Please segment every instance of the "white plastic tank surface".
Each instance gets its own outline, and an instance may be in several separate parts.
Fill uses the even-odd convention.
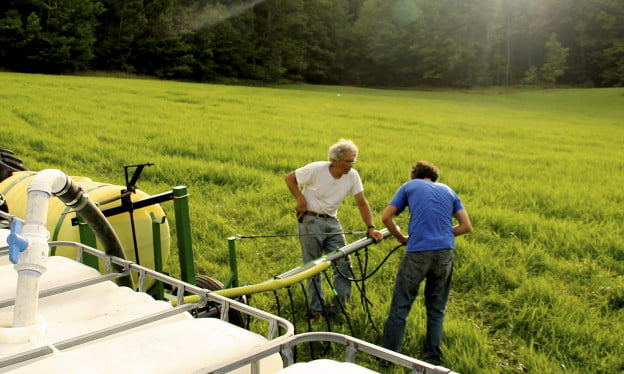
[[[23,327],[13,327],[13,312],[4,312],[0,314],[0,344],[12,344],[31,343],[39,341],[44,336],[46,327],[44,319],[39,315],[37,316],[35,324]]]
[[[0,248],[3,248],[8,247],[7,240],[7,239],[10,234],[10,230],[6,229],[0,229]],[[0,266],[11,264],[7,255],[4,256],[0,256]]]
[[[377,372],[355,364],[346,362],[339,362],[327,359],[319,359],[314,361],[297,363],[277,372],[280,374],[308,374],[329,373],[352,374],[373,374]]]
[[[0,328],[8,331],[4,340],[0,336],[0,360],[42,346],[50,346],[55,352],[44,357],[23,362],[0,369],[0,372],[61,374],[86,373],[190,373],[219,362],[232,360],[266,343],[267,339],[262,336],[221,320],[213,318],[194,319],[189,313],[182,313],[96,340],[62,351],[54,348],[53,344],[172,308],[169,303],[155,300],[148,295],[106,281],[39,299],[38,319],[43,323],[23,334],[26,338],[13,339],[10,322],[13,306],[0,308]],[[96,270],[62,256],[51,256],[48,261],[48,270],[41,277],[41,291],[101,276]],[[11,265],[0,266],[0,301],[10,300],[15,296],[16,272]],[[273,374],[284,368],[280,355],[275,354],[260,361],[260,374]],[[236,374],[250,373],[252,368],[247,366],[231,372]]]

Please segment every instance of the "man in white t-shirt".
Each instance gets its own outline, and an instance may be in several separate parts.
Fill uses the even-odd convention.
[[[299,223],[298,228],[303,260],[304,264],[316,259],[325,254],[345,246],[346,242],[340,222],[337,217],[338,208],[347,195],[353,195],[358,206],[362,219],[367,227],[368,235],[377,242],[383,239],[382,234],[375,228],[371,210],[363,191],[363,186],[358,172],[352,168],[358,154],[358,148],[352,141],[343,139],[329,148],[329,161],[319,161],[308,164],[288,174],[285,179],[287,186],[296,199],[296,210]],[[350,299],[351,291],[351,282],[342,276],[353,277],[349,257],[344,257],[334,262],[334,286],[340,301],[334,300],[332,309],[339,308],[338,301],[344,306]],[[320,274],[308,279],[308,292],[310,296],[310,307],[314,320],[326,311],[327,306],[322,288]]]

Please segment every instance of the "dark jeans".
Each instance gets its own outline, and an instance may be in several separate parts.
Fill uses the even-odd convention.
[[[406,320],[416,296],[421,282],[426,278],[425,289],[425,302],[427,314],[427,331],[425,345],[425,359],[439,360],[441,356],[441,343],[446,304],[449,296],[452,275],[453,261],[453,252],[449,249],[415,252],[406,252],[400,264],[393,293],[390,311],[384,326],[383,347],[399,352],[401,351],[401,343],[404,335]]]

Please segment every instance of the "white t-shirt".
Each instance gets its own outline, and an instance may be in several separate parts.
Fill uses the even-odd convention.
[[[302,192],[307,201],[307,209],[317,213],[326,214],[336,217],[339,206],[347,195],[356,195],[363,191],[363,186],[358,172],[353,168],[346,174],[342,175],[339,179],[335,179],[331,174],[329,169],[330,161],[316,161],[295,170],[295,174],[298,184],[304,187]]]

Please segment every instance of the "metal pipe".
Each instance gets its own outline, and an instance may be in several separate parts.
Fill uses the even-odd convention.
[[[323,257],[317,259],[279,275],[265,282],[253,285],[222,289],[213,292],[220,295],[232,298],[244,295],[276,290],[299,282],[315,275],[329,268],[330,264],[337,259],[348,255],[353,252],[375,243],[374,239],[370,238],[362,238],[339,249]],[[385,239],[392,234],[385,228],[380,231]]]
[[[325,256],[312,261],[299,267],[279,275],[274,278],[279,279],[284,279],[306,270],[320,262],[331,262],[343,257],[345,257],[354,252],[375,243],[374,239],[366,237],[358,240],[334,251]],[[385,228],[380,231],[384,239],[392,234]]]

